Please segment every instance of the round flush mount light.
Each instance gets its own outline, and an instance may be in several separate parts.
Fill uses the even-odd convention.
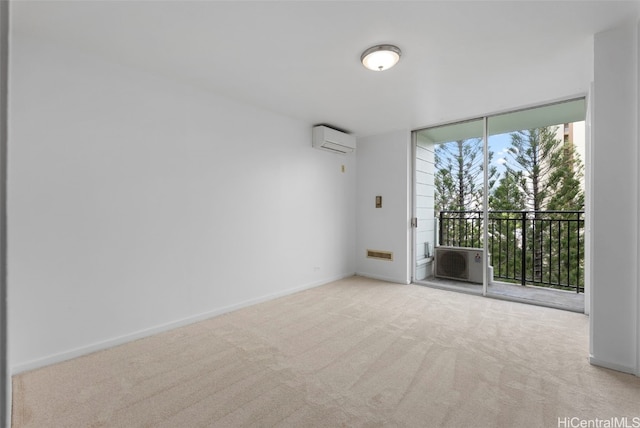
[[[384,71],[394,66],[399,60],[401,55],[401,51],[397,46],[385,44],[386,45],[377,45],[365,50],[361,56],[361,62],[366,68],[375,71]]]

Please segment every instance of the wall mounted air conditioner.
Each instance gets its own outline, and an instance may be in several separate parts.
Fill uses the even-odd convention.
[[[482,248],[474,248],[454,247],[440,246],[435,248],[435,277],[460,280],[476,283],[482,283],[483,279],[482,270],[484,253]]]
[[[353,152],[356,147],[356,138],[353,136],[326,126],[316,126],[313,128],[312,141],[313,147],[316,148],[342,154]]]

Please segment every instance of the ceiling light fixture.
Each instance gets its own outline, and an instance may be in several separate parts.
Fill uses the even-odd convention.
[[[385,44],[383,45],[377,45],[365,50],[361,56],[361,62],[366,68],[375,71],[384,71],[394,66],[399,60],[401,55],[401,51],[397,46]]]

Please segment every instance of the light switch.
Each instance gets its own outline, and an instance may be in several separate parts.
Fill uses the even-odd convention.
[[[376,196],[375,199],[375,204],[376,208],[381,208],[382,206],[382,196]]]

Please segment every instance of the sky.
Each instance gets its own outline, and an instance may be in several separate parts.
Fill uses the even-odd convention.
[[[510,133],[506,133],[504,134],[500,134],[489,137],[489,151],[494,153],[492,161],[492,165],[495,166],[500,174],[505,171],[505,163],[510,159],[508,153],[508,149],[510,146],[511,137],[510,139]]]

